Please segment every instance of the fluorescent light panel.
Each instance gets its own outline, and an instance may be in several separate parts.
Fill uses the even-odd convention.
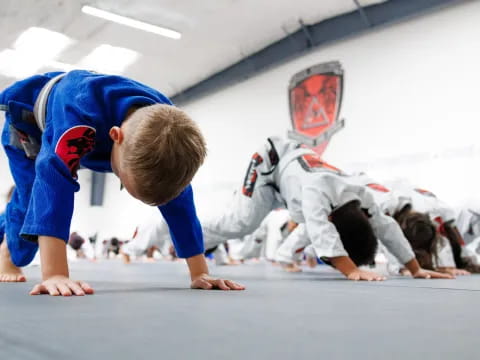
[[[61,33],[38,27],[30,27],[19,35],[14,44],[13,49],[26,55],[31,56],[44,61],[55,59],[61,52],[74,43],[74,40]]]
[[[110,21],[127,26],[156,34],[178,40],[181,38],[181,33],[170,29],[154,25],[148,23],[133,19],[122,16],[106,11],[86,5],[81,8],[83,13],[101,18]]]
[[[63,69],[70,69],[71,65],[62,63],[55,61],[56,57],[66,48],[74,43],[74,40],[61,33],[38,27],[30,27],[18,36],[11,48],[7,48],[0,52],[0,74],[10,77],[21,79],[32,75],[38,72],[42,67],[46,66]]]
[[[79,67],[100,72],[119,74],[123,73],[125,69],[139,58],[140,54],[133,50],[120,47],[116,47],[106,44],[102,44],[96,48],[79,62]]]
[[[76,68],[72,65],[52,60],[46,60],[32,56],[28,56],[28,55],[19,51],[11,49],[5,49],[0,52],[0,74],[9,77],[19,79],[23,79],[38,73],[41,68],[48,67],[62,71],[69,71]]]

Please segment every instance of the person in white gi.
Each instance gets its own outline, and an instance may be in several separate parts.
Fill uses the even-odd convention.
[[[227,241],[228,247],[228,256],[224,257],[223,250],[219,254],[219,249],[224,249],[223,245],[219,245],[217,249],[213,252],[217,265],[236,265],[242,263],[246,260],[253,259],[259,259],[264,258],[269,261],[274,261],[275,251],[291,230],[292,224],[288,211],[282,208],[279,208],[272,211],[267,215],[258,228],[253,233],[238,239],[230,239]]]
[[[153,250],[158,250],[163,255],[168,255],[170,245],[172,244],[168,227],[164,219],[155,212],[146,218],[137,228],[133,238],[128,242],[122,246],[121,251],[122,256],[125,263],[130,263],[132,257],[140,257],[144,255],[149,255],[148,258],[153,258]]]
[[[290,216],[288,210],[280,208],[272,211],[267,215],[260,225],[260,227],[253,233],[244,237],[244,245],[241,251],[241,255],[243,260],[263,257],[270,261],[274,261],[275,253],[277,249],[288,234],[291,226]]]
[[[398,182],[393,190],[380,184],[364,173],[356,173],[351,176],[352,181],[366,187],[382,210],[387,215],[393,216],[399,223],[405,235],[414,249],[417,259],[422,267],[435,270],[453,275],[469,275],[467,271],[456,268],[452,250],[450,243],[438,230],[438,223],[442,218],[451,219],[454,213],[446,204],[440,201],[430,193],[424,190],[418,190],[404,183],[400,185]],[[382,249],[389,262],[388,266],[394,273],[401,269],[401,265],[390,255],[386,249]]]
[[[278,250],[275,258],[281,263],[285,264],[284,269],[290,272],[302,271],[299,267],[294,265],[305,255],[308,264],[311,268],[315,266],[317,256],[313,247],[308,239],[305,231],[303,225],[300,225],[296,232],[289,236]],[[364,173],[357,173],[349,175],[342,173],[342,178],[349,183],[360,186],[366,186],[368,191],[373,197],[375,204],[377,204],[382,212],[387,215],[392,215],[400,208],[410,201],[407,199],[396,196],[386,188],[375,182]],[[395,257],[386,250],[386,255],[389,260],[394,260],[394,269],[399,270],[399,265],[401,265]],[[379,247],[383,252],[386,248],[380,243]]]
[[[298,223],[305,223],[305,231],[317,254],[326,259],[350,280],[385,280],[383,276],[358,268],[347,251],[342,244],[342,240],[333,223],[329,221],[329,215],[350,203],[355,202],[368,212],[369,218],[365,217],[375,233],[389,249],[411,272],[415,278],[450,278],[448,275],[425,270],[420,267],[408,242],[396,222],[382,213],[364,187],[347,183],[339,170],[322,162],[316,153],[294,142],[271,136],[252,157],[242,189],[234,198],[234,203],[228,207],[223,215],[204,224],[206,248],[212,247],[230,238],[237,238],[253,232],[270,211],[282,203],[288,210],[293,220]],[[360,236],[357,241],[363,241]]]
[[[458,216],[456,222],[458,229],[466,244],[462,249],[462,256],[465,258],[469,258],[473,264],[480,265],[480,210],[471,208],[465,208],[460,211]]]
[[[410,198],[411,212],[416,212],[428,215],[437,228],[437,231],[441,238],[436,249],[437,254],[436,265],[439,270],[456,275],[467,275],[471,272],[480,272],[480,267],[474,264],[469,255],[463,239],[456,225],[456,215],[454,209],[444,202],[437,198],[434,194],[429,191],[417,188],[405,183],[396,183],[393,190],[396,194]],[[407,213],[410,211],[406,209]]]

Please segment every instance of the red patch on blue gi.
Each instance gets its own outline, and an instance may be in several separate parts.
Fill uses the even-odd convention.
[[[87,126],[75,126],[65,131],[59,139],[55,148],[55,152],[57,155],[65,164],[69,169],[72,177],[77,178],[77,171],[80,165],[80,159],[86,154],[92,151],[95,145],[95,135],[96,131],[94,128]]]

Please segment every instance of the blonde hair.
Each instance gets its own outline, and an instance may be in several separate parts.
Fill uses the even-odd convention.
[[[123,161],[126,170],[130,172],[136,184],[136,190],[143,201],[153,205],[163,204],[178,196],[189,183],[203,162],[207,153],[205,140],[198,127],[186,113],[174,106],[157,104],[137,109],[129,116],[126,123],[127,131],[124,144]]]

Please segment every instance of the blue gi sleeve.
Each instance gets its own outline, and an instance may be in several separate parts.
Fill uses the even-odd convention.
[[[0,215],[0,243],[2,242],[4,237],[5,231],[5,215],[6,214],[2,213]]]
[[[177,253],[178,257],[183,258],[187,258],[204,253],[204,246],[202,229],[196,213],[193,196],[193,191],[190,184],[179,196],[166,204],[158,206],[169,227],[171,237]]]

